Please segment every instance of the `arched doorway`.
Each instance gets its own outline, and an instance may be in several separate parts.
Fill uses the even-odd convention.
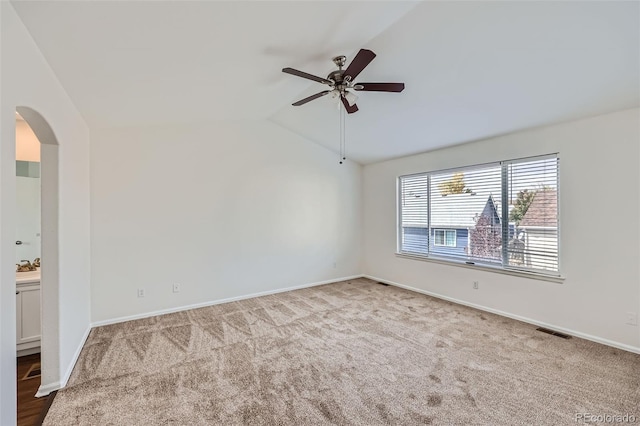
[[[38,392],[37,396],[45,395],[57,388],[58,379],[60,375],[59,350],[59,267],[58,242],[59,238],[58,221],[59,210],[58,205],[59,194],[58,175],[59,162],[58,157],[58,141],[51,127],[41,114],[29,107],[20,106],[15,109],[32,129],[40,143],[41,212],[41,251],[43,260],[41,270],[41,312],[42,322],[41,345],[42,384]]]

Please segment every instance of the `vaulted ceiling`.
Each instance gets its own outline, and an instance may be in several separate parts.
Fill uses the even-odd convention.
[[[295,108],[291,102],[325,89],[324,85],[281,73],[281,69],[288,66],[324,77],[335,68],[330,58],[344,53],[349,61],[362,46],[379,55],[359,76],[360,81],[405,81],[407,89],[399,94],[359,92],[359,112],[346,117],[347,154],[354,161],[369,163],[528,128],[640,106],[640,8],[637,2],[405,2],[394,1],[320,2],[200,2],[182,1],[160,2],[14,1],[13,5],[67,92],[92,128],[198,122],[216,120],[268,119],[317,143],[337,151],[339,134],[337,101],[326,97]]]

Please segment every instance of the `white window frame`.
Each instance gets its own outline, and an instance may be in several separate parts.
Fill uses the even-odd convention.
[[[453,247],[453,248],[457,247],[457,230],[453,229],[438,228],[434,228],[434,246],[441,247]],[[442,230],[443,234],[443,244],[439,244],[437,243],[436,232],[437,232]],[[447,239],[446,234],[449,233],[453,233],[453,245],[451,245],[447,244]]]
[[[550,154],[472,165],[447,169],[444,169],[398,176],[397,181],[397,244],[396,257],[432,262],[488,271],[558,283],[563,283],[565,278],[561,273],[561,245],[560,180],[560,164],[559,153],[550,153]],[[541,160],[553,158],[557,159],[557,213],[558,217],[557,228],[557,272],[525,269],[503,264],[502,265],[478,263],[448,258],[444,255],[436,253],[424,254],[402,251],[402,237],[403,233],[402,222],[402,178],[410,176],[417,176],[422,175],[427,177],[428,181],[427,187],[429,192],[426,196],[430,196],[431,182],[431,176],[436,174],[460,172],[486,167],[506,165],[519,162]],[[505,167],[503,168],[502,177],[502,192],[501,196],[502,212],[502,217],[508,217],[508,187],[505,183],[508,178]],[[427,206],[427,227],[431,229],[431,204]],[[503,234],[508,231],[508,223],[503,228]],[[503,244],[503,252],[507,246]],[[436,246],[434,232],[434,246]],[[428,239],[432,234],[428,233]]]

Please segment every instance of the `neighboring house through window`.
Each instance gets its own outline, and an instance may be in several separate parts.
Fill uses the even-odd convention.
[[[399,180],[400,205],[399,209],[398,248],[400,253],[475,263],[508,269],[517,269],[559,276],[558,227],[558,155],[543,156],[443,171],[401,176]]]

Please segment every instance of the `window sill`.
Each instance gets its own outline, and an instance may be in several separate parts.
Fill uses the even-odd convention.
[[[562,284],[566,278],[565,277],[525,271],[506,269],[480,264],[469,264],[463,261],[448,259],[423,256],[413,254],[397,252],[396,257],[442,264],[452,266],[485,271],[495,273],[515,276],[525,278],[551,282]]]

